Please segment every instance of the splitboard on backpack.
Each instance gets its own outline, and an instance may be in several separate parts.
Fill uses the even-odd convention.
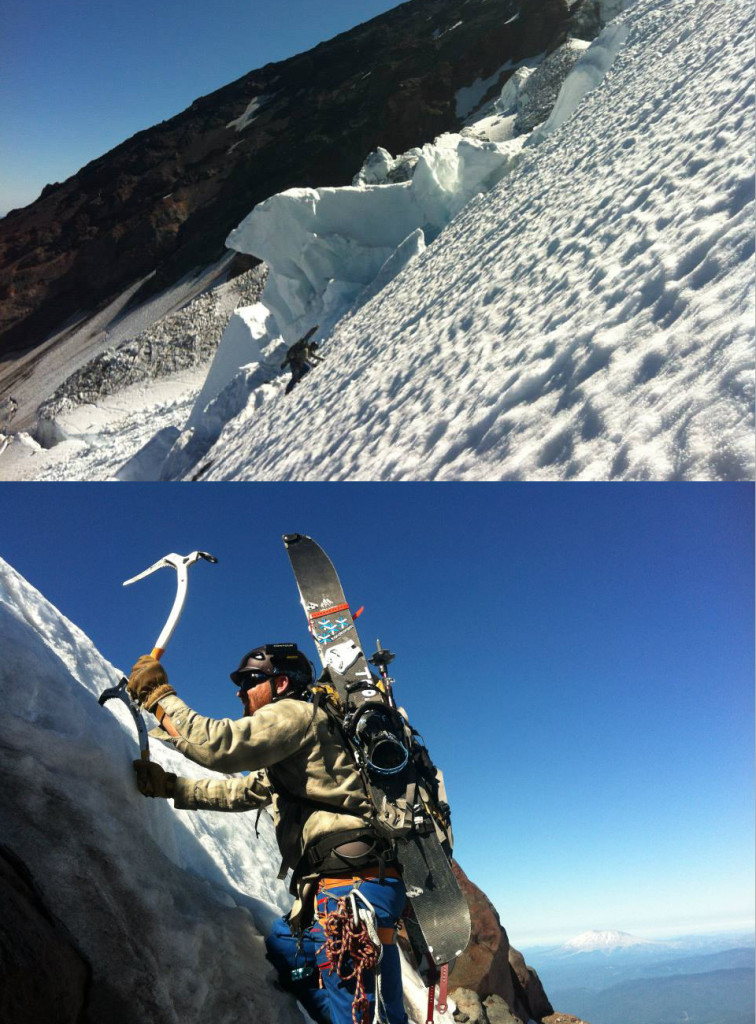
[[[406,886],[410,911],[406,930],[416,963],[427,984],[433,985],[441,972],[445,981],[446,966],[465,950],[470,938],[471,925],[468,906],[452,870],[449,812],[434,764],[416,733],[396,705],[387,668],[394,655],[380,648],[370,660],[380,674],[373,673],[366,657],[337,574],[330,560],[314,540],[299,533],[283,537],[295,576],[301,601],[324,671],[314,690],[314,698],[336,722],[360,772],[374,812],[372,823],[377,834],[391,843]]]

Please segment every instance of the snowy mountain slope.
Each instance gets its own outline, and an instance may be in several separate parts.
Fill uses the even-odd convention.
[[[215,260],[223,253],[224,239],[254,204],[285,188],[312,183],[342,184],[350,181],[362,156],[380,144],[398,152],[457,126],[455,95],[476,80],[485,80],[506,60],[518,61],[559,43],[569,26],[565,0],[409,0],[289,58],[266,64],[196,100],[183,112],[132,137],[96,159],[67,181],[49,186],[37,202],[0,220],[0,290],[5,289],[0,314],[0,351],[3,355],[37,345],[69,317],[87,316],[139,281],[139,301],[167,287],[195,268]],[[346,21],[358,21],[367,14],[362,4],[349,4]],[[310,8],[314,39],[320,36],[318,8]]]
[[[170,801],[148,801],[136,791],[130,762],[139,755],[133,720],[119,700],[98,706],[96,696],[119,680],[120,673],[101,656],[88,638],[0,559],[0,697],[4,711],[0,743],[0,832],[2,843],[27,865],[49,910],[65,925],[77,949],[93,967],[86,1019],[122,1024],[188,1024],[207,1020],[227,1024],[243,1019],[292,1023],[303,1020],[293,1000],[274,987],[273,973],[265,959],[263,937],[273,920],[290,905],[285,885],[276,878],[280,860],[270,818],[262,815],[255,835],[255,815],[176,811]],[[177,773],[197,777],[209,774],[157,742],[152,743],[152,758]],[[423,992],[415,976],[406,971],[405,987],[416,1020],[423,1019]]]
[[[212,361],[229,318],[237,306],[248,306],[256,301],[264,285],[265,267],[258,267],[202,293],[182,308],[147,328],[128,341],[112,346],[70,376],[38,409],[38,422],[35,435],[39,441],[46,422],[56,420],[61,413],[78,405],[96,402],[131,385],[174,375],[178,371],[205,365]]]
[[[565,953],[574,954],[600,952],[608,954],[617,950],[625,950],[640,947],[657,947],[661,944],[648,940],[644,940],[626,932],[613,930],[596,931],[594,930],[581,933],[563,944],[559,949]]]
[[[339,324],[323,349],[327,359],[286,402],[276,401],[230,423],[208,456],[211,467],[202,479],[737,479],[753,476],[753,338],[752,13],[732,4],[639,0],[619,18],[626,40],[601,84],[585,96],[573,117],[529,153],[493,192],[472,201],[438,239],[373,300]],[[574,72],[562,92],[576,88]]]
[[[275,322],[267,336],[249,335],[250,363],[213,398],[210,371],[199,402],[196,390],[177,404],[126,400],[127,410],[84,432],[76,419],[71,441],[46,452],[19,434],[0,460],[0,475],[8,479],[737,479],[753,478],[753,230],[752,13],[732,3],[637,0],[580,54],[546,123],[519,137],[513,127],[536,73],[524,67],[466,129],[396,159],[379,151],[366,164],[373,187],[289,191],[260,205],[232,235],[230,242],[272,264],[263,307],[250,307],[248,322]],[[274,357],[279,346],[317,322],[324,362],[288,397]],[[221,345],[221,383],[233,376],[227,346]]]

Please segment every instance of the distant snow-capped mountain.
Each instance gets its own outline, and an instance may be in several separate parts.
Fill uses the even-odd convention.
[[[623,931],[611,930],[590,930],[580,934],[564,943],[560,949],[566,953],[585,953],[596,952],[611,953],[617,950],[643,946],[649,947],[659,944],[652,941],[639,938]]]

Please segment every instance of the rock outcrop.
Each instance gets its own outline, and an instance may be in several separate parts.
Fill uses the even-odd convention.
[[[86,316],[144,278],[149,278],[131,301],[138,301],[174,282],[193,267],[207,265],[223,253],[225,237],[258,202],[289,187],[349,184],[365,155],[380,146],[399,154],[461,124],[456,101],[457,92],[489,79],[492,96],[518,61],[557,47],[565,37],[569,8],[564,0],[414,0],[289,60],[268,65],[193,103],[186,111],[128,140],[62,184],[49,185],[33,205],[10,213],[0,224],[0,357],[35,346],[68,318]]]
[[[480,1024],[517,1024],[532,1019],[539,1020],[554,1012],[535,970],[527,966],[521,953],[510,946],[506,931],[502,926],[497,912],[485,894],[469,880],[456,862],[455,873],[470,907],[472,926],[471,942],[464,954],[458,958],[450,977],[450,988],[459,1006],[481,1007],[479,1014]],[[463,1010],[472,1024],[475,1014]]]

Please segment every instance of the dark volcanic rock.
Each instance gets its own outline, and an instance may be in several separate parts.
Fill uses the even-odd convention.
[[[199,100],[178,116],[134,136],[63,183],[47,186],[37,202],[0,220],[0,356],[35,346],[67,320],[96,311],[132,284],[156,272],[138,294],[139,300],[175,281],[193,267],[208,264],[222,254],[226,236],[258,202],[291,186],[347,185],[367,154],[381,145],[394,154],[431,140],[440,132],[458,128],[454,93],[478,79],[488,78],[508,60],[516,61],[557,46],[564,37],[568,16],[566,0],[412,0],[379,17],[291,59],[266,66]]]

